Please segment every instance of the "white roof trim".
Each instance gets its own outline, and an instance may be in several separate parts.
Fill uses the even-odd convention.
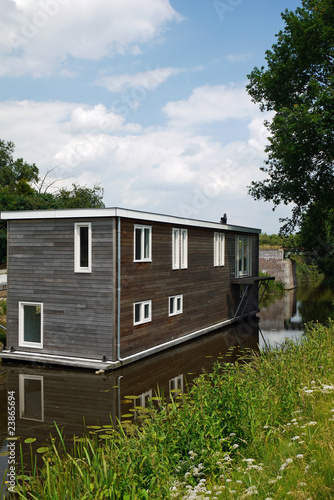
[[[172,224],[217,229],[215,230],[233,231],[253,233],[261,233],[260,229],[246,227],[226,224],[222,224],[218,222],[211,222],[191,219],[175,216],[170,216],[166,215],[119,208],[98,208],[94,209],[83,209],[43,210],[0,212],[0,219],[5,220],[20,220],[43,219],[62,219],[66,218],[77,219],[89,218],[112,217],[119,217],[144,221],[168,223]]]

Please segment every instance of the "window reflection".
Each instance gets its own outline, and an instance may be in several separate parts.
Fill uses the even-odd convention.
[[[35,376],[20,374],[19,377],[19,390],[20,388],[19,396],[20,418],[38,421],[44,421],[44,405],[43,382],[43,376]]]

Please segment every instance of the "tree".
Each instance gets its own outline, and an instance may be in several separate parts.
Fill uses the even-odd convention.
[[[282,15],[286,27],[277,34],[277,42],[266,54],[267,67],[255,68],[248,77],[249,83],[247,89],[253,101],[259,103],[262,111],[271,110],[275,113],[271,123],[266,123],[269,133],[268,144],[266,151],[268,155],[265,165],[261,168],[268,176],[265,180],[251,182],[250,193],[255,199],[262,199],[274,202],[274,208],[281,203],[294,203],[291,217],[280,221],[285,223],[280,232],[288,233],[300,227],[303,242],[307,244],[310,251],[316,254],[315,247],[320,246],[318,242],[304,236],[312,229],[312,234],[321,234],[322,246],[327,248],[327,258],[332,260],[334,269],[334,250],[326,235],[334,229],[332,213],[334,208],[334,6],[333,0],[302,0],[302,7],[297,8],[295,12],[286,10]]]
[[[55,193],[39,192],[42,190],[32,187],[44,184],[45,178],[40,180],[38,167],[34,164],[29,164],[20,158],[14,161],[14,143],[9,141],[7,142],[0,139],[0,211],[25,210],[50,209],[83,208],[99,208],[104,207],[103,198],[103,188],[96,185],[92,188],[84,187],[73,184],[72,189],[62,188]],[[0,228],[0,264],[6,263],[6,224],[2,224]]]

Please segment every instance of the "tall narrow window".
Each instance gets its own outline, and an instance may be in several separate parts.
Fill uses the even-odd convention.
[[[76,223],[75,226],[75,272],[91,272],[91,257],[92,253],[91,244],[91,223]]]
[[[172,233],[172,269],[186,269],[188,266],[188,229],[181,229],[173,228]]]
[[[19,302],[19,345],[28,347],[41,348],[43,347],[43,303]]]
[[[180,248],[181,256],[181,269],[186,269],[188,266],[188,230],[186,229],[181,229],[181,250]]]
[[[225,264],[225,237],[224,233],[219,232],[215,232],[214,235],[214,266],[224,266]]]
[[[179,269],[180,267],[180,262],[179,241],[180,237],[179,230],[180,229],[173,229],[172,232],[172,254],[173,252],[172,258],[173,266],[172,264],[173,269]]]
[[[151,321],[152,309],[152,303],[150,299],[149,301],[145,301],[134,303],[134,325],[137,325],[149,322]]]
[[[250,276],[252,272],[251,265],[251,240],[249,237],[241,236],[236,236],[236,277]]]
[[[152,226],[135,226],[134,231],[134,261],[152,261]]]

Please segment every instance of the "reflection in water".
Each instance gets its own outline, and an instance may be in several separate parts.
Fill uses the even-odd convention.
[[[168,399],[171,391],[185,390],[195,377],[204,371],[210,371],[217,359],[224,362],[232,362],[249,348],[258,352],[258,322],[254,317],[252,323],[244,322],[230,326],[177,347],[155,355],[119,369],[98,375],[91,371],[45,366],[24,365],[8,361],[2,367],[3,372],[5,404],[0,406],[0,440],[4,445],[7,432],[6,405],[7,391],[15,391],[16,399],[16,431],[27,457],[27,468],[30,462],[29,446],[23,442],[26,438],[36,437],[37,441],[31,445],[35,449],[50,444],[50,433],[55,433],[54,421],[64,431],[69,449],[74,435],[81,435],[85,430],[85,425],[107,425],[112,422],[114,426],[136,406],[146,406],[157,390]],[[1,463],[0,480],[0,485],[5,467]],[[43,464],[40,457],[39,465]]]
[[[44,419],[43,382],[43,377],[39,376],[19,374],[19,400],[20,418],[42,422]]]
[[[334,297],[334,290],[319,287],[315,288],[309,287],[287,291],[283,297],[277,300],[261,310],[259,314],[260,323],[259,348],[263,349],[270,345],[274,347],[283,343],[286,338],[293,340],[300,338],[303,334],[304,330],[304,323],[311,321],[318,321],[324,323],[329,318],[334,318],[334,309],[333,305]]]

